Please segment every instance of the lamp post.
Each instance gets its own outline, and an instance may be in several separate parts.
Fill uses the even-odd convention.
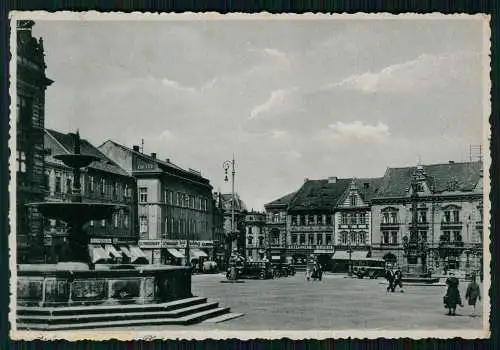
[[[224,181],[227,182],[229,181],[228,176],[228,172],[231,168],[231,182],[232,186],[231,199],[231,225],[230,238],[231,240],[229,249],[232,250],[232,245],[233,235],[235,231],[234,224],[234,198],[235,200],[234,191],[234,187],[235,169],[235,165],[234,154],[232,160],[227,160],[223,162],[223,168],[225,172],[225,176]]]

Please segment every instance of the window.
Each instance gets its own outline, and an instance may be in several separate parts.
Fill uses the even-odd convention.
[[[172,205],[173,203],[173,193],[172,191],[168,191],[168,203]]]
[[[63,192],[61,190],[61,178],[60,176],[56,176],[55,181],[55,193],[59,193]]]
[[[18,151],[17,154],[17,171],[23,173],[27,172],[26,171],[26,153],[23,151]]]
[[[321,234],[317,234],[317,245],[322,245],[323,243],[323,235]]]
[[[313,234],[309,234],[308,237],[308,243],[309,245],[313,245],[314,243],[314,236]]]
[[[359,213],[359,216],[358,223],[363,225],[366,224],[366,213]]]
[[[397,212],[393,211],[391,212],[390,213],[390,219],[389,217],[390,221],[388,221],[392,224],[396,224],[398,222],[397,217]]]
[[[148,220],[146,216],[141,216],[140,219],[140,233],[143,234],[148,232]]]
[[[291,225],[295,225],[293,226],[297,225],[297,216],[293,215],[291,215]]]
[[[348,221],[350,225],[356,225],[357,223],[357,219],[356,214],[352,213],[353,214],[348,214]]]
[[[148,200],[148,189],[146,187],[143,187],[139,188],[139,202],[142,203],[146,203]]]
[[[388,224],[389,222],[389,212],[383,212],[382,215],[382,223],[384,224]]]
[[[350,198],[350,205],[351,207],[355,207],[357,204],[357,199],[356,195],[351,195]]]
[[[124,223],[124,227],[127,228],[129,227],[129,219],[128,214],[124,214],[123,223]]]
[[[101,227],[105,227],[106,223],[106,221],[107,220],[103,219],[101,221]]]
[[[348,233],[346,232],[341,232],[340,235],[340,241],[341,245],[347,245],[348,243]]]
[[[117,228],[118,228],[118,222],[119,216],[116,212],[114,215],[114,227]]]
[[[203,199],[203,210],[206,211],[207,211],[207,199]]]
[[[350,237],[349,242],[352,245],[356,243],[356,232],[350,232],[349,239]]]
[[[366,232],[359,232],[358,237],[358,244],[361,245],[365,245],[366,243]]]
[[[115,181],[112,185],[112,195],[113,199],[116,199],[117,197],[117,185]]]
[[[299,243],[301,244],[305,244],[305,234],[300,234],[299,237]]]
[[[316,216],[314,215],[308,215],[308,219],[309,225],[314,225],[316,222]]]
[[[391,234],[391,241],[390,243],[394,245],[397,245],[398,243],[398,232],[396,231],[392,231]]]
[[[462,240],[461,232],[457,230],[455,231],[453,231],[453,237],[455,242],[461,242]]]
[[[89,179],[90,192],[94,192],[94,177],[92,176],[90,176]]]
[[[326,243],[325,241],[326,245],[331,245],[332,243],[332,235],[330,234],[326,234]]]
[[[443,231],[442,240],[446,242],[449,242],[451,237],[450,236],[450,231]]]
[[[332,219],[331,215],[326,215],[326,225],[331,225],[332,221]]]
[[[418,211],[418,216],[417,216],[419,224],[420,223],[427,223],[427,215],[426,211],[422,210]]]
[[[105,193],[105,179],[101,179],[100,184],[100,193],[103,194]]]
[[[348,214],[346,213],[341,213],[341,224],[343,225],[347,225],[348,223]]]
[[[177,192],[175,198],[175,205],[179,206],[180,204],[180,200],[181,196],[179,192]]]
[[[300,225],[305,225],[306,223],[306,216],[304,215],[298,215]]]
[[[94,220],[90,220],[90,226],[93,227],[94,225]]]
[[[416,182],[415,187],[416,192],[424,192],[424,187],[422,183],[417,183]]]
[[[427,242],[427,231],[419,231],[419,239],[424,242]]]
[[[71,179],[67,179],[66,182],[66,193],[71,194],[72,192],[72,181]]]
[[[262,247],[263,245],[264,237],[260,236],[259,238],[258,236],[259,243],[259,247]]]
[[[291,244],[297,244],[297,234],[291,234]]]
[[[451,212],[449,210],[445,210],[447,211],[444,211],[444,222],[446,223],[450,223],[451,221]]]
[[[458,223],[459,221],[459,211],[457,210],[453,210],[453,221],[454,223]]]
[[[326,225],[326,215],[321,215],[321,223],[324,225]]]
[[[195,200],[194,196],[190,196],[190,207],[191,209],[195,209]]]
[[[252,245],[253,243],[253,238],[254,237],[250,236],[248,238],[248,245]]]
[[[273,214],[273,218],[272,222],[277,223],[281,222],[280,221],[279,213],[275,213]]]
[[[389,231],[383,231],[382,234],[382,244],[386,245],[389,244],[390,244]]]

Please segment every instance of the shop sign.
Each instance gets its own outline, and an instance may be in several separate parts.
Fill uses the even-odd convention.
[[[113,244],[122,244],[135,245],[136,243],[136,241],[135,240],[127,239],[129,240],[125,239],[113,238]]]
[[[110,238],[91,238],[90,241],[91,244],[112,244],[112,239]]]
[[[138,246],[141,248],[158,248],[162,247],[162,241],[160,240],[139,240],[138,242]]]

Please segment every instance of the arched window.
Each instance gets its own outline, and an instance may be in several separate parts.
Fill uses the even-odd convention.
[[[340,232],[340,241],[341,245],[347,245],[348,243],[348,233],[344,231],[342,232]]]
[[[366,232],[362,231],[358,233],[358,245],[365,245],[366,243]]]

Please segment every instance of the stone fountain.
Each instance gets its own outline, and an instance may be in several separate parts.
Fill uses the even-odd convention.
[[[74,183],[70,202],[43,202],[27,204],[36,207],[45,218],[62,220],[68,224],[68,252],[61,262],[55,264],[17,265],[17,308],[16,313],[17,329],[27,329],[50,330],[126,326],[156,324],[190,324],[213,318],[224,320],[241,315],[229,313],[228,307],[219,307],[217,302],[207,302],[206,298],[194,297],[191,293],[191,271],[190,267],[162,265],[94,265],[90,259],[89,248],[90,239],[82,227],[91,220],[110,219],[115,210],[120,209],[120,205],[106,203],[83,201],[80,180],[81,170],[95,161],[100,161],[99,157],[80,153],[80,139],[78,131],[75,136],[74,153],[53,156],[73,170]]]

